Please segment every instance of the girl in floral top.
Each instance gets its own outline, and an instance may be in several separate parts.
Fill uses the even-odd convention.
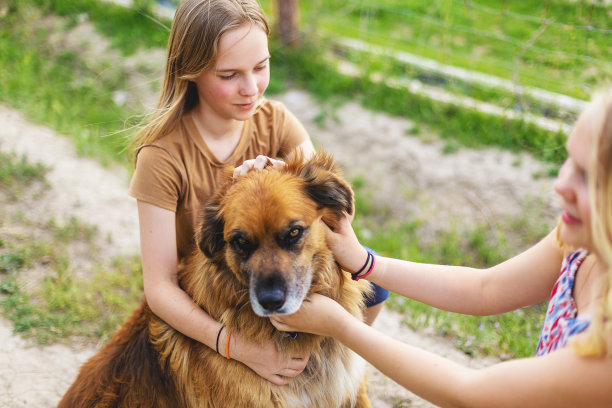
[[[296,314],[274,318],[273,323],[282,330],[311,332],[335,337],[364,357],[384,373],[413,392],[442,407],[612,407],[612,88],[597,95],[580,116],[566,144],[568,158],[561,168],[554,187],[561,200],[560,224],[531,249],[489,269],[423,264],[369,255],[359,244],[347,218],[333,232],[328,230],[328,241],[337,259],[344,268],[398,293],[444,310],[475,315],[486,315],[502,313],[550,299],[549,307],[535,357],[503,362],[483,369],[468,368],[431,353],[393,339],[357,321],[336,303],[323,296],[314,295]]]

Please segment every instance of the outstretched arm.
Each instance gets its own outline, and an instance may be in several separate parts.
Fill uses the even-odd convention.
[[[502,313],[521,307],[547,300],[553,285],[559,274],[563,254],[556,242],[553,231],[533,247],[518,255],[496,266],[486,269],[457,266],[425,264],[377,256],[373,271],[366,279],[394,292],[444,310],[473,315],[486,315]],[[366,251],[360,244],[353,230],[348,217],[344,217],[333,231],[329,230],[326,236],[328,244],[336,259],[345,270],[352,272],[359,270],[367,259]]]
[[[442,407],[535,407],[539,408],[554,407],[609,407],[612,403],[612,388],[608,386],[612,380],[612,359],[578,357],[570,347],[542,357],[525,359],[506,362],[482,369],[467,368],[429,352],[397,341],[356,319],[334,301],[316,293],[293,315],[272,317],[272,323],[280,330],[310,332],[335,338],[356,352],[393,380],[418,395]]]

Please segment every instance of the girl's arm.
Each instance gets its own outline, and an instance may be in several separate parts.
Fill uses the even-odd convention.
[[[299,145],[298,145],[297,149],[301,150],[301,151],[306,159],[310,158],[313,154],[314,155],[316,151],[311,139],[307,139]]]
[[[533,247],[507,261],[487,269],[481,269],[458,266],[424,264],[377,256],[374,269],[367,279],[391,291],[441,309],[454,312],[476,315],[486,315],[502,313],[521,307],[547,300],[560,271],[563,253],[557,244],[553,231]],[[361,268],[367,257],[366,251],[360,244],[350,224],[349,218],[344,217],[334,231],[327,231],[327,241],[336,259],[347,271],[354,272]]]
[[[216,346],[216,340],[221,324],[212,318],[193,302],[190,296],[178,286],[175,220],[175,213],[138,200],[144,289],[145,295],[149,306],[154,313],[181,333],[206,345],[214,350]],[[275,344],[271,341],[262,348],[257,345],[246,342],[239,333],[233,332],[231,338],[230,357],[242,362],[262,377],[278,385],[284,385],[288,383],[287,377],[294,377],[303,371],[308,360],[307,356],[295,356],[289,361],[281,359]],[[227,330],[222,330],[220,344],[226,344]]]
[[[296,314],[271,318],[272,322],[279,330],[311,332],[335,338],[359,354],[387,376],[414,393],[442,407],[535,407],[540,408],[608,407],[612,405],[612,358],[589,358],[576,356],[571,346],[543,357],[531,358],[506,362],[482,369],[467,368],[429,352],[397,341],[356,319],[334,301],[321,295],[312,295]]]

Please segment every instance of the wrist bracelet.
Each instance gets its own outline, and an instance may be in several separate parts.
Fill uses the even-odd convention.
[[[352,273],[351,272],[351,276],[352,280],[358,281],[360,279],[368,275],[372,272],[375,262],[375,258],[373,254],[368,249],[367,251],[367,256],[366,261],[362,268],[357,271],[358,272]],[[366,273],[362,274],[364,270],[365,270],[367,269]]]
[[[222,325],[218,332],[216,339],[216,351],[218,355],[219,353],[219,343],[220,335],[222,331],[225,327],[226,326]]]
[[[358,281],[359,279],[364,278],[370,274],[371,274],[374,268],[375,264],[376,257],[372,254],[371,259],[372,257],[372,262],[370,267],[368,271],[365,274],[355,277],[354,280]]]
[[[229,351],[230,340],[232,332],[232,330],[230,327],[228,330],[228,335],[226,345],[226,357],[229,361],[230,358]]]

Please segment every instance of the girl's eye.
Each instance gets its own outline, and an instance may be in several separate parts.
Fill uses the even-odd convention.
[[[261,71],[264,70],[267,66],[267,64],[262,65],[258,66],[254,69],[257,71]]]
[[[586,181],[587,179],[587,174],[586,170],[581,167],[577,166],[579,165],[574,164],[574,168],[575,174],[579,177],[581,181]]]
[[[220,75],[219,77],[223,80],[229,80],[235,77],[237,75],[235,74],[232,74],[228,75]]]

